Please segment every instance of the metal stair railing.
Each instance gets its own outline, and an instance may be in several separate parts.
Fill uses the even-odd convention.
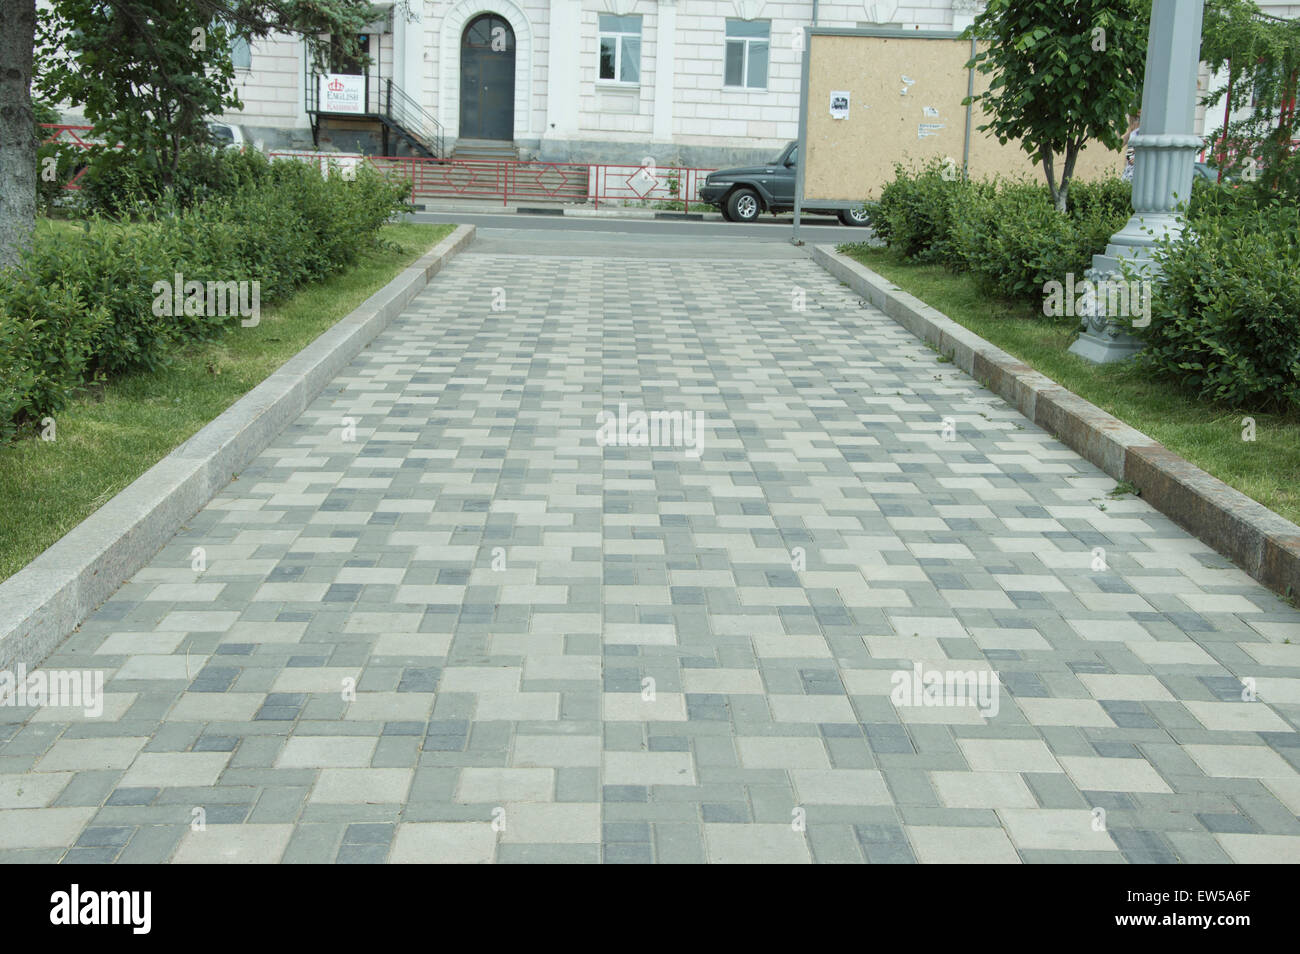
[[[445,132],[437,119],[390,79],[384,79],[382,87],[376,83],[367,83],[365,115],[379,119],[436,159],[445,158]],[[321,110],[319,100],[319,79],[322,74],[308,69],[304,86],[304,109],[311,116],[332,115]]]
[[[427,111],[388,78],[386,83],[384,111],[386,118],[401,130],[406,131],[411,137],[417,139],[436,158],[444,158],[444,133],[441,124]]]

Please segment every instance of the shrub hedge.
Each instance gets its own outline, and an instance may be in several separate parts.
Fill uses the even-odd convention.
[[[1132,329],[1147,345],[1137,360],[1156,376],[1191,389],[1203,399],[1244,409],[1300,412],[1300,223],[1300,209],[1289,186],[1269,191],[1256,183],[1231,187],[1196,181],[1187,208],[1187,228],[1177,239],[1163,241],[1155,254],[1162,268],[1153,283],[1150,325]],[[1130,184],[1116,179],[1071,184],[1067,215],[1056,213],[1044,186],[1028,183],[972,183],[945,181],[937,163],[915,170],[896,167],[896,178],[882,190],[880,202],[871,209],[871,225],[888,246],[913,261],[942,263],[954,271],[970,272],[989,292],[1041,309],[1046,281],[1063,281],[1069,272],[1081,281],[1093,258],[1131,215]],[[1300,179],[1299,159],[1286,182]]]
[[[1116,212],[1113,186],[1085,191],[1085,197],[1064,216],[1056,211],[1045,188],[1027,184],[1006,185],[994,195],[975,196],[956,203],[950,230],[950,243],[963,271],[969,271],[990,291],[1005,298],[1025,301],[1037,308],[1042,305],[1044,285],[1050,281],[1062,281],[1069,272],[1081,281],[1095,254],[1104,251],[1108,238],[1127,221],[1129,211]]]
[[[298,287],[350,266],[392,215],[403,209],[408,186],[389,182],[367,167],[358,168],[355,180],[322,176],[315,166],[288,160],[272,164],[257,156],[216,159],[229,176],[212,187],[212,195],[183,209],[155,208],[145,220],[122,223],[90,219],[84,231],[64,230],[43,235],[19,266],[0,271],[0,438],[11,437],[17,427],[61,410],[87,378],[154,368],[174,344],[215,337],[241,318],[236,314],[155,315],[155,282],[173,283],[178,272],[186,282],[260,282],[260,302],[273,303],[290,295]]]
[[[1247,195],[1240,210],[1219,204],[1216,214],[1195,215],[1187,232],[1175,242],[1163,241],[1156,254],[1162,270],[1153,290],[1151,324],[1134,332],[1147,344],[1137,360],[1160,376],[1182,382],[1204,399],[1238,408],[1300,412],[1300,208],[1275,204],[1257,208]]]

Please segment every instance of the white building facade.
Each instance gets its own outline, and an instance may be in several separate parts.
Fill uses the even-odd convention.
[[[447,154],[459,143],[493,141],[512,147],[522,156],[554,161],[619,162],[654,157],[659,164],[715,166],[770,156],[797,135],[803,29],[809,26],[882,26],[920,30],[959,30],[970,24],[981,5],[975,0],[857,0],[402,0],[367,34],[373,65],[367,92],[375,102],[392,86],[438,122]],[[301,39],[273,36],[237,54],[238,90],[245,109],[225,116],[273,148],[312,144],[311,74]],[[324,122],[320,144],[350,151],[382,152],[378,127]],[[387,140],[390,153],[400,148],[400,137]]]
[[[809,25],[959,31],[969,25],[984,3],[976,0],[524,0],[397,0],[366,35],[373,64],[365,91],[372,105],[383,102],[390,86],[438,124],[442,155],[451,154],[457,144],[493,142],[524,158],[579,162],[640,162],[648,155],[661,165],[715,167],[765,159],[797,136],[802,32]],[[402,137],[383,135],[382,124],[321,121],[313,135],[316,101],[308,89],[316,82],[300,38],[271,37],[237,51],[238,89],[246,108],[225,116],[273,148],[320,146],[372,153],[403,154]],[[1223,124],[1222,110],[1197,109],[1197,129],[1210,136]],[[1300,4],[1256,0],[1263,12],[1289,18],[1300,15]],[[1203,93],[1224,83],[1203,68],[1199,84]]]

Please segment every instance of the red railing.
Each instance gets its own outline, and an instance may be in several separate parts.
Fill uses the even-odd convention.
[[[398,175],[411,183],[411,200],[421,197],[501,200],[503,206],[512,200],[527,199],[546,201],[591,202],[597,210],[602,202],[679,202],[689,212],[691,203],[700,204],[698,189],[711,169],[623,164],[558,163],[522,160],[441,160],[418,157],[391,157],[291,152],[271,152],[271,158],[291,158],[325,164],[332,160],[363,160],[388,176]]]
[[[52,124],[40,124],[42,128],[51,132],[39,145],[45,145],[53,143],[69,144],[84,149],[100,144],[83,138],[83,134],[91,132],[94,127],[87,125]],[[82,187],[77,183],[86,172],[88,167],[82,166],[62,188],[78,192]],[[65,133],[69,138],[64,139]]]
[[[1223,137],[1219,137],[1210,145],[1205,146],[1201,151],[1199,161],[1206,162],[1208,156],[1221,163],[1225,158],[1230,162],[1235,162],[1243,147],[1248,144],[1238,140],[1227,140]],[[1300,139],[1290,140],[1289,151],[1294,154],[1300,150]]]
[[[598,209],[601,202],[679,202],[688,213],[692,203],[700,206],[699,189],[712,169],[685,167],[656,167],[652,165],[561,163],[531,161],[443,160],[414,157],[385,157],[335,153],[274,151],[267,156],[316,163],[324,175],[331,163],[348,167],[362,160],[387,176],[399,176],[410,183],[412,202],[418,197],[481,199],[500,199],[503,206],[514,200],[590,202]],[[64,142],[84,149],[96,144],[83,136],[92,130],[92,126],[42,124],[50,133],[43,143]],[[85,172],[84,167],[63,188],[79,191],[78,181]]]

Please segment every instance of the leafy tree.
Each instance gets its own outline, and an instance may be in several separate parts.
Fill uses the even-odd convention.
[[[1300,75],[1300,20],[1284,20],[1262,14],[1251,0],[1212,0],[1206,4],[1201,59],[1215,72],[1227,67],[1228,82],[1204,99],[1207,109],[1226,104],[1231,112],[1246,111],[1247,117],[1229,123],[1223,134],[1224,138],[1222,167],[1249,180],[1259,174],[1259,186],[1266,191],[1296,192],[1296,180],[1300,178],[1300,161],[1291,155],[1291,143],[1296,137],[1300,119],[1296,113],[1297,80]]]
[[[259,39],[274,33],[298,34],[306,39],[317,64],[323,62],[331,35],[340,39],[345,51],[357,52],[356,35],[380,14],[367,0],[52,0],[38,27],[34,0],[0,0],[0,181],[0,267],[18,262],[22,249],[30,244],[35,212],[37,142],[33,134],[31,95],[33,81],[46,97],[82,108],[100,138],[123,144],[128,153],[166,184],[173,180],[182,148],[205,139],[207,116],[239,106],[229,48],[231,38]]]
[[[974,35],[981,45],[968,65],[993,77],[988,89],[962,101],[980,103],[990,120],[978,129],[992,132],[1002,144],[1017,139],[1034,162],[1041,163],[1056,209],[1064,213],[1077,158],[1086,141],[1097,140],[1110,150],[1118,149],[1128,128],[1128,117],[1139,108],[1145,60],[1151,0],[991,0],[964,35]],[[1062,162],[1057,176],[1057,156]]]
[[[95,0],[58,0],[52,13],[38,25],[38,59],[46,65],[38,71],[37,86],[42,94],[51,100],[79,104],[97,135],[109,144],[120,143],[140,172],[168,187],[173,183],[182,149],[206,137],[206,117],[241,106],[233,87],[234,73],[229,51],[230,26],[212,21],[201,0],[135,0],[121,8]]]

